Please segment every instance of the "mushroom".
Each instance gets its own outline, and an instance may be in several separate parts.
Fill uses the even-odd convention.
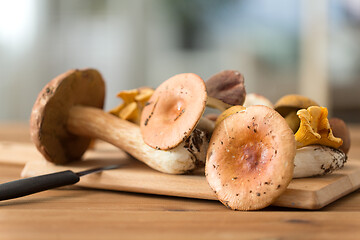
[[[343,144],[338,148],[341,150],[346,154],[349,152],[350,146],[351,145],[350,132],[346,124],[342,119],[336,118],[332,118],[328,120],[330,121],[329,122],[334,136],[342,139],[343,140]]]
[[[275,104],[275,110],[281,114],[285,119],[294,133],[298,130],[300,123],[300,119],[297,117],[296,112],[301,109],[305,109],[311,106],[319,106],[316,102],[311,99],[301,95],[290,94],[292,95],[286,95],[279,99]]]
[[[295,166],[293,178],[299,178],[319,176],[329,174],[336,170],[341,169],[347,161],[347,157],[345,153],[337,149],[331,147],[320,145],[310,145],[297,149],[294,161]]]
[[[334,137],[329,122],[327,118],[328,114],[327,108],[323,107],[315,106],[311,106],[310,108],[298,110],[297,114],[301,121],[300,126],[295,135],[295,139],[297,144],[297,148],[304,147],[304,146],[318,144],[331,147],[338,149],[343,143],[343,139]]]
[[[104,103],[105,91],[105,85],[99,72],[92,69],[86,69],[82,71],[72,70],[60,75],[47,84],[39,94],[37,99],[33,107],[30,122],[30,129],[31,137],[38,150],[43,154],[46,159],[55,163],[60,164],[80,158],[87,148],[90,142],[89,137],[76,136],[70,133],[66,127],[69,116],[69,110],[75,105],[97,108],[102,108]]]
[[[216,126],[222,121],[229,116],[235,113],[242,111],[246,109],[245,107],[240,105],[235,105],[237,106],[233,106],[229,108],[220,114],[216,120],[215,125]]]
[[[174,76],[165,81],[158,87],[144,108],[141,117],[140,126],[142,135],[145,143],[155,149],[168,150],[174,148],[187,139],[196,127],[211,132],[214,125],[213,121],[207,119],[202,117],[206,106],[207,101],[213,101],[212,97],[208,97],[204,81],[198,75],[191,73],[182,73]],[[220,100],[215,100],[216,103],[222,104]]]
[[[141,112],[145,105],[145,104],[150,98],[154,91],[153,89],[147,87],[143,87],[141,88],[123,91],[120,92],[116,95],[119,97],[123,100],[123,103],[114,108],[109,111],[112,114],[121,118],[122,119],[130,121],[139,125]]]
[[[216,108],[222,112],[234,105],[241,105],[244,101],[246,93],[244,86],[244,78],[238,71],[226,70],[212,76],[206,83],[197,75],[193,73],[186,73],[175,75],[164,82],[157,88],[142,112],[140,126],[144,141],[150,146],[156,149],[167,150],[175,147],[188,137],[195,127],[206,132],[210,136],[215,125],[214,122],[202,116],[206,106]]]
[[[199,131],[194,131],[186,141],[170,151],[163,151],[152,149],[143,142],[139,126],[125,120],[120,119],[99,109],[103,106],[105,91],[104,82],[99,72],[93,69],[71,70],[57,77],[47,84],[40,93],[35,103],[32,111],[30,125],[31,137],[37,148],[47,160],[56,164],[63,164],[70,161],[78,160],[86,150],[91,138],[98,138],[119,147],[137,159],[157,170],[167,173],[178,174],[187,172],[197,167],[200,161],[203,161],[208,142],[205,134]]]
[[[222,111],[226,110],[229,106],[224,109],[219,108],[218,101],[212,101],[215,100],[219,100],[231,106],[236,105],[243,105],[245,100],[246,94],[244,83],[244,77],[240,72],[232,70],[224,70],[214,75],[205,82],[208,95],[213,98],[208,101],[208,106],[217,108]]]
[[[259,94],[253,93],[247,93],[246,96],[245,100],[243,104],[244,107],[248,107],[254,105],[262,105],[267,106],[271,108],[274,108],[274,106],[270,100],[263,96]]]
[[[264,106],[251,106],[244,110],[236,113],[224,119],[215,129],[211,138],[208,148],[205,168],[206,178],[210,186],[216,194],[219,200],[228,207],[235,210],[254,210],[266,207],[272,203],[279,196],[284,192],[291,180],[293,175],[295,151],[295,144],[294,135],[283,117],[271,108]]]
[[[294,161],[294,174],[293,178],[299,178],[310,177],[329,174],[338,169],[342,168],[346,162],[347,156],[343,152],[328,146],[316,144],[315,145],[307,146],[297,149]],[[246,110],[244,106],[234,106],[224,111],[219,117],[216,126],[223,120],[228,117],[235,113]],[[320,121],[324,125],[326,125],[326,121],[327,111],[322,116],[322,120],[315,119],[311,120],[307,118],[307,124],[309,124],[309,120],[314,124],[317,125]],[[337,128],[341,128],[342,132],[341,134],[345,135],[344,138],[348,137],[345,132],[343,128],[345,123],[340,123],[344,121],[338,119],[334,119],[335,124],[338,124]],[[324,133],[328,133],[329,130],[326,128],[319,131],[318,126],[316,126],[317,132],[318,130],[324,138]],[[306,129],[304,127],[300,127],[299,132]],[[316,109],[321,107],[312,106],[311,109]],[[317,139],[315,143],[321,143],[325,140],[318,141]],[[309,134],[312,136],[315,134]],[[306,130],[308,132],[310,130]],[[336,140],[339,141],[340,139]]]

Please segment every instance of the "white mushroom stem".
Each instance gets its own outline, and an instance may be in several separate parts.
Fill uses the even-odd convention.
[[[325,146],[319,145],[312,145],[303,147],[296,150],[296,156],[295,154],[294,165],[295,163],[293,178],[299,178],[317,176],[328,174],[334,171],[343,167],[347,159],[346,154],[339,150]]]
[[[141,135],[140,128],[136,125],[125,120],[120,119],[99,109],[79,106],[75,106],[70,109],[67,125],[68,132],[78,135],[101,139],[118,147],[152,168],[165,173],[174,174],[181,174],[193,170],[198,166],[204,164],[208,141],[205,133],[199,130],[194,131],[191,136],[177,147],[167,151],[154,149],[145,144]]]

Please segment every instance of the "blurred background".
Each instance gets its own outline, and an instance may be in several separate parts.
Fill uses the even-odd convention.
[[[53,78],[69,69],[91,67],[98,69],[106,80],[107,88],[106,111],[117,105],[121,102],[116,96],[117,91],[146,85],[154,88],[168,78],[178,73],[193,72],[199,75],[205,80],[217,72],[227,69],[238,70],[244,74],[247,92],[260,93],[274,102],[285,94],[296,93],[306,95],[328,107],[332,116],[340,117],[349,122],[360,122],[360,0],[321,0],[317,1],[307,0],[298,1],[278,0],[66,0],[0,0],[0,121],[28,121],[33,103],[42,87]]]

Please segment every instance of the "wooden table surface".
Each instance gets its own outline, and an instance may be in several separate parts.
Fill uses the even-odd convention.
[[[74,186],[43,192],[22,198],[0,202],[0,239],[139,239],[285,239],[360,239],[360,190],[340,199],[320,210],[313,211],[274,207],[269,207],[260,211],[248,212],[231,211],[223,206],[220,202],[212,201],[159,196],[142,194],[86,189]],[[1,123],[0,128],[0,141],[30,142],[27,124],[20,123]],[[19,178],[21,167],[12,165],[0,164],[0,182],[5,182]],[[360,126],[351,126],[352,148],[349,154],[350,159],[360,159]]]

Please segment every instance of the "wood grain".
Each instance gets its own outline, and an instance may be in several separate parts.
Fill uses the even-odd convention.
[[[80,161],[63,166],[55,165],[43,160],[40,154],[29,144],[15,144],[4,143],[0,145],[1,150],[0,159],[4,161],[7,159],[16,164],[21,163],[22,159],[28,160],[27,164],[22,172],[22,177],[29,177],[69,169],[76,171],[81,171],[96,166],[115,164],[122,164],[121,168],[92,175],[84,176],[78,184],[79,186],[102,189],[153,194],[182,197],[214,200],[218,199],[208,185],[202,171],[194,174],[182,175],[171,175],[158,172],[135,160],[120,150],[109,147],[105,144],[98,144],[95,149],[88,151],[84,157],[85,161]],[[345,168],[333,174],[326,176],[314,178],[293,179],[287,189],[272,205],[276,206],[309,209],[318,209],[323,207],[349,193],[354,191],[360,187],[360,162],[351,159]]]
[[[143,193],[172,196],[213,200],[217,200],[216,196],[210,188],[203,174],[181,175],[171,175],[157,172],[142,164],[130,159],[122,159],[107,162],[87,159],[88,160],[71,164],[67,166],[58,166],[42,161],[33,161],[27,163],[22,173],[22,177],[29,177],[69,169],[75,171],[79,171],[107,163],[104,165],[117,163],[122,164],[121,168],[96,174],[89,175],[82,178],[78,185],[91,188]],[[353,161],[344,168],[331,175],[316,178],[294,179],[289,185],[287,189],[272,205],[276,206],[309,209],[319,209],[347,194],[354,191],[360,187],[360,162]]]
[[[17,199],[0,202],[0,240],[17,239],[21,240],[44,239],[88,239],[204,239],[208,240],[217,239],[360,239],[360,189],[326,206],[320,210],[312,211],[271,206],[260,211],[248,212],[237,212],[231,211],[217,201],[162,196],[146,194],[89,189],[73,186],[44,192]],[[18,131],[7,124],[0,126],[0,141],[6,141],[29,142],[25,123],[21,128],[25,131]],[[18,179],[24,164],[9,164],[0,161],[0,182]],[[349,155],[349,159],[360,159],[360,126],[351,126],[352,145]],[[106,145],[107,159],[115,158],[114,148]],[[19,135],[12,137],[12,132]]]

